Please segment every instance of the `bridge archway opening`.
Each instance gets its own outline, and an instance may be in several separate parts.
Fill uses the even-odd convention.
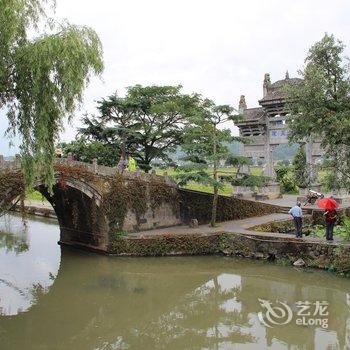
[[[99,192],[88,184],[82,181],[73,178],[69,178],[63,183],[57,182],[53,187],[53,192],[51,195],[44,184],[40,183],[35,184],[34,188],[44,196],[54,209],[60,228],[60,243],[72,245],[85,246],[92,249],[103,250],[107,247],[108,241],[108,226],[107,221],[101,207],[101,196]]]

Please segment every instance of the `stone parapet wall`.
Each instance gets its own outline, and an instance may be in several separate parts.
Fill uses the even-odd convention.
[[[85,170],[94,174],[99,175],[103,177],[113,177],[118,171],[116,167],[111,167],[100,165],[94,159],[93,163],[89,163],[78,161],[73,160],[68,158],[56,158],[54,166],[67,166],[85,169]],[[128,179],[139,178],[145,181],[157,180],[164,182],[168,185],[177,188],[177,184],[168,176],[160,176],[153,173],[145,173],[140,171],[130,172],[126,170],[123,172],[123,176]],[[19,155],[16,155],[15,159],[10,161],[5,161],[3,156],[0,154],[0,171],[3,170],[8,171],[17,170],[21,170],[21,159]]]

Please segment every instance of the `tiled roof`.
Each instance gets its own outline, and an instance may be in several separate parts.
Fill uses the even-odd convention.
[[[244,117],[244,120],[255,120],[259,119],[264,115],[264,111],[262,107],[258,107],[256,108],[251,108],[245,109],[243,113]]]
[[[279,80],[268,86],[266,96],[262,98],[259,102],[263,101],[267,101],[271,100],[280,99],[284,97],[284,94],[283,87],[287,85],[288,84],[293,85],[300,84],[303,80],[299,78],[286,78],[288,79]]]

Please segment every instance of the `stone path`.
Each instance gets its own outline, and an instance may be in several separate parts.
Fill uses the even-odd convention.
[[[289,214],[282,214],[277,213],[258,217],[254,217],[240,220],[236,220],[219,223],[217,227],[211,227],[207,224],[201,225],[197,228],[191,228],[185,225],[183,225],[144,231],[133,233],[128,236],[133,237],[149,237],[157,235],[174,235],[197,234],[209,234],[225,232],[227,233],[231,232],[238,233],[251,233],[253,234],[258,232],[253,231],[249,231],[249,228],[255,226],[270,222],[275,221],[287,220],[291,218]],[[293,235],[282,234],[283,237],[289,236],[293,237]]]
[[[49,209],[53,209],[51,205],[48,201],[44,200],[43,201],[37,200],[30,200],[26,199],[24,202],[24,205],[27,207],[33,207]]]
[[[282,214],[276,213],[259,217],[255,217],[239,220],[230,221],[219,223],[218,226],[213,228],[208,225],[201,225],[197,228],[191,228],[185,225],[156,229],[129,234],[128,237],[133,238],[150,238],[163,235],[185,235],[189,234],[207,235],[222,233],[233,233],[245,235],[252,237],[256,236],[261,240],[262,236],[270,240],[274,238],[279,241],[287,241],[303,243],[320,243],[336,245],[349,243],[343,242],[337,237],[333,242],[328,242],[323,238],[307,236],[303,236],[303,238],[296,238],[294,234],[290,234],[253,231],[249,228],[270,222],[290,220],[291,216],[287,214]]]
[[[42,200],[30,200],[26,199],[24,202],[25,210],[28,214],[32,215],[43,216],[52,218],[56,218],[56,214],[53,208],[49,202],[45,200],[41,201]],[[20,204],[21,203],[17,203],[13,210],[17,211],[21,211]]]

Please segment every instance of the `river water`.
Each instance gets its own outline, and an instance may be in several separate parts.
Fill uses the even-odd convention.
[[[25,228],[19,217],[13,215],[0,218],[0,327],[0,350],[52,350],[59,349],[86,350],[133,349],[137,350],[174,349],[350,349],[350,281],[322,271],[306,271],[266,263],[233,258],[217,257],[121,258],[103,256],[58,246],[59,228],[54,220],[29,219]]]

